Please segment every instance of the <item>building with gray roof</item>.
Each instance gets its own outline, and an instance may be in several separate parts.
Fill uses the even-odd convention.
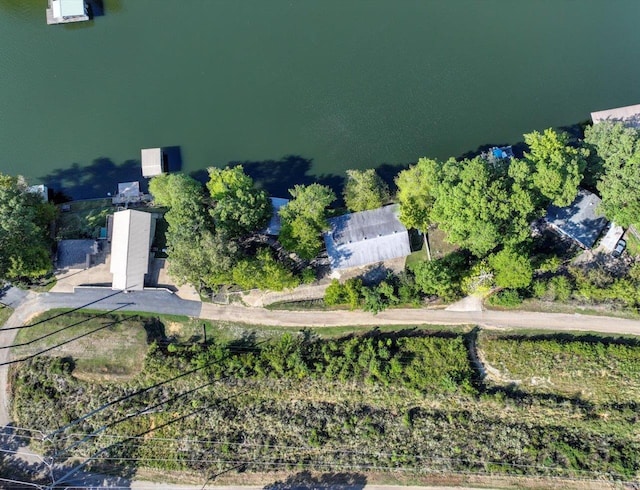
[[[330,262],[332,269],[341,269],[366,265],[407,256],[411,253],[408,232],[397,217],[399,208],[396,204],[372,210],[347,214],[329,220],[330,230],[324,234],[324,238]]]
[[[592,247],[606,225],[608,221],[597,209],[601,201],[599,197],[587,190],[581,189],[573,203],[565,207],[550,206],[547,211],[546,220],[553,228],[572,239],[582,247],[588,249]]]
[[[98,242],[92,239],[69,239],[67,240],[62,240],[58,242],[57,250],[56,267],[59,269],[87,269],[90,265],[91,257],[95,256],[98,252]]]

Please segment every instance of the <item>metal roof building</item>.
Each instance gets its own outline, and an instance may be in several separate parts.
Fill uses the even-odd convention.
[[[640,128],[640,104],[594,112],[591,113],[591,117],[594,124],[604,121],[622,122],[629,127]]]
[[[588,249],[592,247],[607,223],[607,219],[602,214],[598,213],[597,208],[601,201],[599,197],[587,190],[581,189],[573,203],[566,207],[550,206],[547,211],[546,220],[552,227],[575,241],[582,247]]]
[[[398,205],[391,205],[372,210],[347,214],[329,220],[330,230],[324,234],[324,238],[332,269],[340,269],[365,265],[407,256],[411,253],[407,228],[398,220]]]
[[[281,221],[279,213],[279,210],[289,202],[289,199],[272,197],[270,199],[273,209],[272,216],[268,225],[263,232],[265,234],[275,236],[279,235],[281,228]]]
[[[163,156],[161,148],[141,149],[141,155],[142,173],[144,177],[152,177],[163,173]]]
[[[123,290],[142,290],[144,286],[144,279],[149,267],[149,254],[152,237],[152,214],[134,210],[116,212],[113,216],[113,228],[110,271],[113,275],[112,289]]]

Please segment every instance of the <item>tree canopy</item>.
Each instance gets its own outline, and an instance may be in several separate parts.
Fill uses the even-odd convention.
[[[400,204],[400,211],[399,220],[408,228],[415,228],[423,231],[427,230],[432,221],[431,212],[435,201],[437,188],[439,180],[439,170],[442,164],[433,159],[420,158],[416,164],[398,174],[395,180],[397,187],[397,198]]]
[[[314,183],[307,186],[297,185],[289,191],[293,199],[279,210],[282,224],[279,240],[286,249],[294,252],[304,259],[311,259],[318,255],[322,249],[322,243],[321,232],[328,229],[327,216],[327,208],[335,199],[335,195],[329,187]]]
[[[347,178],[344,189],[344,198],[346,205],[350,210],[355,212],[368,210],[378,208],[385,204],[390,198],[388,186],[379,176],[374,169],[369,169],[365,170],[346,170]]]
[[[533,277],[533,269],[529,257],[525,254],[519,252],[511,248],[506,248],[489,257],[489,263],[494,273],[494,279],[495,283],[498,287],[515,289],[520,288],[524,288],[530,285]]]
[[[542,196],[558,206],[568,206],[575,199],[586,165],[587,150],[583,148],[575,148],[568,145],[568,134],[548,128],[542,133],[536,131],[524,135],[525,141],[529,147],[529,152],[525,153],[525,159],[534,167],[533,182],[536,189]]]
[[[640,132],[633,128],[626,127],[621,123],[614,123],[604,121],[586,129],[585,134],[585,142],[589,144],[594,148],[602,162],[603,173],[597,187],[602,199],[600,208],[607,218],[624,227],[640,223]]]
[[[245,174],[242,166],[221,168],[208,168],[209,178],[207,185],[212,201],[211,215],[219,232],[229,237],[242,237],[265,226],[271,216],[272,207],[266,191],[257,188],[252,178]]]
[[[32,280],[44,276],[52,270],[50,243],[47,237],[48,226],[56,214],[55,208],[50,204],[45,202],[38,196],[27,191],[27,185],[23,179],[0,174],[0,278],[7,280]]]
[[[524,241],[530,235],[529,224],[536,211],[533,194],[524,184],[524,176],[503,167],[490,165],[479,156],[471,160],[456,161],[451,159],[443,165],[441,172],[442,178],[436,190],[436,197],[431,214],[434,222],[447,233],[447,238],[450,242],[466,248],[478,256],[483,256],[501,244],[516,244]]]

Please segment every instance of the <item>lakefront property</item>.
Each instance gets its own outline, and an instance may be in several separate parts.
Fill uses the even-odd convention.
[[[0,85],[9,128],[32,128],[27,145],[20,130],[5,146],[5,158],[18,165],[0,176],[0,488],[147,488],[157,485],[210,489],[246,485],[264,488],[366,488],[372,485],[548,489],[635,488],[640,478],[637,402],[640,398],[640,149],[639,105],[593,112],[591,121],[565,125],[586,118],[590,106],[634,102],[634,95],[608,79],[631,80],[634,63],[622,63],[636,33],[624,20],[640,10],[622,0],[597,11],[599,29],[584,37],[589,5],[554,3],[554,19],[573,18],[559,33],[539,6],[504,1],[500,8],[448,2],[321,6],[288,2],[216,3],[207,17],[157,1],[50,0],[48,17],[67,25],[47,29],[38,6],[37,27],[10,4],[0,1],[0,38],[9,16],[30,34],[15,31],[0,58],[8,78],[20,71],[20,83]],[[18,43],[59,57],[55,67],[13,54]],[[607,80],[573,73],[586,65],[594,73],[601,52],[607,52]],[[23,177],[38,161],[32,149],[43,143],[52,169]],[[527,72],[496,70],[506,59],[519,59]],[[606,20],[625,4],[611,39]],[[104,22],[72,24],[102,11],[109,12]],[[56,116],[47,115],[51,94],[56,94]],[[24,65],[40,65],[37,76],[26,76]],[[620,38],[626,42],[613,58],[609,50]],[[523,34],[536,50],[518,48]],[[571,84],[557,82],[558,65]],[[46,85],[48,98],[39,98],[38,84]]]

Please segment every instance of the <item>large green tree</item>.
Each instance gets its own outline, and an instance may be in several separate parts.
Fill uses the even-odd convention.
[[[586,159],[588,155],[588,150],[569,146],[569,139],[567,134],[563,132],[558,132],[550,128],[541,133],[536,131],[524,135],[525,141],[529,147],[529,151],[525,153],[525,158],[532,166],[534,170],[533,177],[533,183],[539,194],[558,206],[567,206],[575,199],[586,165]]]
[[[501,244],[516,244],[524,241],[530,235],[529,224],[536,213],[535,198],[528,187],[527,172],[522,170],[518,164],[512,169],[508,166],[493,166],[478,156],[471,160],[449,160],[442,166],[440,182],[436,190],[436,197],[430,217],[441,229],[445,231],[450,242],[467,248],[477,256],[483,256]]]
[[[26,182],[22,179],[6,175],[0,174],[0,278],[7,280],[33,280],[45,275],[52,270],[52,265],[49,241],[47,237],[48,226],[55,216],[55,210],[52,205],[46,203],[38,196],[29,192]]]
[[[606,121],[585,129],[585,142],[593,147],[601,160],[603,172],[597,187],[602,199],[600,208],[607,218],[624,227],[640,223],[640,131],[625,126],[619,122],[615,123]]]
[[[399,220],[408,228],[414,228],[426,231],[432,222],[431,213],[435,200],[440,177],[439,170],[442,164],[433,159],[420,158],[416,164],[398,174],[395,180],[397,188],[397,198],[400,205],[400,211]]]
[[[327,216],[327,208],[335,199],[335,195],[329,187],[318,184],[311,184],[307,186],[297,185],[289,191],[293,199],[279,210],[282,224],[279,240],[285,248],[298,254],[301,258],[308,259],[315,258],[323,248],[321,233],[328,229]]]
[[[237,246],[214,231],[213,224],[206,207],[204,191],[201,184],[185,174],[165,174],[152,178],[149,187],[156,204],[170,208],[164,215],[169,227],[166,234],[169,260],[169,272],[178,284],[189,283],[199,288],[205,287],[212,288],[231,281],[231,272],[238,255]]]
[[[347,206],[350,210],[355,212],[368,210],[378,208],[388,202],[390,197],[388,187],[385,183],[373,169],[365,170],[346,170],[347,177],[343,193],[345,202]]]
[[[257,230],[265,226],[271,216],[272,208],[270,201],[266,192],[256,187],[252,178],[245,174],[242,166],[236,166],[223,169],[215,168],[208,168],[209,178],[207,185],[213,203],[211,214],[215,222],[216,228],[226,236],[231,237],[241,237]]]

